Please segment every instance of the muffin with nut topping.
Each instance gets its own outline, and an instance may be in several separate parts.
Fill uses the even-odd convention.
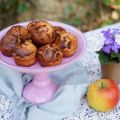
[[[13,53],[12,54],[12,55],[14,59],[16,64],[20,66],[29,66],[33,65],[36,61],[36,54],[37,50],[36,46],[32,43],[31,42],[29,39],[28,41],[26,40],[25,42],[20,44],[16,46]]]
[[[33,42],[38,46],[39,44],[39,46],[51,43],[53,42],[52,36],[53,32],[53,26],[47,22],[45,21],[32,21],[34,22],[30,22],[27,27],[28,30],[31,34]]]
[[[60,37],[61,33],[67,31],[63,28],[58,26],[54,26],[54,27],[53,31],[54,29],[52,38],[54,42],[57,41],[61,40],[60,39]]]
[[[6,33],[9,34],[16,36],[18,38],[23,40],[23,41],[27,39],[27,40],[30,39],[31,36],[28,30],[26,30],[28,29],[24,27],[19,25],[18,25],[11,27],[9,31]]]
[[[40,65],[44,67],[49,66],[54,66],[60,64],[62,61],[63,55],[61,51],[58,47],[59,46],[54,45],[56,44],[49,45],[50,44],[43,46],[38,49],[37,55]]]
[[[60,33],[60,38],[56,40],[55,41],[54,43],[60,47],[63,53],[64,58],[65,57],[69,57],[73,55],[76,51],[78,46],[77,38],[68,32],[63,31],[63,32]]]
[[[19,44],[20,42],[21,44],[21,39],[17,39],[17,37],[13,35],[9,34],[6,35],[1,39],[0,44],[0,49],[2,53],[6,56],[11,57],[12,55],[13,50],[14,51],[15,46]]]

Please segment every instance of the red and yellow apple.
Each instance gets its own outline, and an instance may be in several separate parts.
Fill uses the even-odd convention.
[[[102,80],[98,80],[90,85],[87,92],[87,100],[89,105],[93,108],[98,111],[104,112],[109,111],[114,108],[117,104],[119,100],[119,96],[120,92],[119,93],[119,88],[116,82],[112,80],[106,79],[100,79]]]

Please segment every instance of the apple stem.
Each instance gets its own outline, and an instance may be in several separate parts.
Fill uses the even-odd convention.
[[[102,81],[101,85],[101,89],[105,88],[106,86]]]

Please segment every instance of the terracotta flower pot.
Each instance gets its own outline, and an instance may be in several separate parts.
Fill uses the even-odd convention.
[[[105,64],[101,65],[102,73],[102,78],[107,78],[117,81],[119,84],[120,82],[120,64],[114,63],[110,63],[112,64]]]

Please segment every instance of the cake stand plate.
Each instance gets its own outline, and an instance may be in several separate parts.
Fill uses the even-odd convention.
[[[12,57],[8,57],[4,56],[0,51],[0,63],[14,69],[15,70],[20,72],[25,73],[33,74],[34,76],[33,80],[24,87],[23,92],[23,97],[28,101],[34,104],[37,104],[44,103],[51,100],[58,87],[56,83],[52,80],[50,78],[48,73],[54,71],[61,69],[65,68],[64,67],[69,65],[76,61],[85,53],[86,47],[86,40],[82,32],[81,32],[77,29],[69,25],[63,23],[51,21],[47,21],[50,23],[54,26],[59,26],[64,28],[64,29],[68,31],[72,34],[76,36],[78,40],[78,48],[75,54],[71,57],[67,58],[63,58],[62,63],[59,65],[47,67],[43,67],[37,62],[33,65],[29,67],[24,67],[16,65]],[[0,31],[0,40],[12,26],[15,26],[13,25]],[[16,24],[14,25],[21,25],[26,27],[30,21],[29,22],[25,22]]]

